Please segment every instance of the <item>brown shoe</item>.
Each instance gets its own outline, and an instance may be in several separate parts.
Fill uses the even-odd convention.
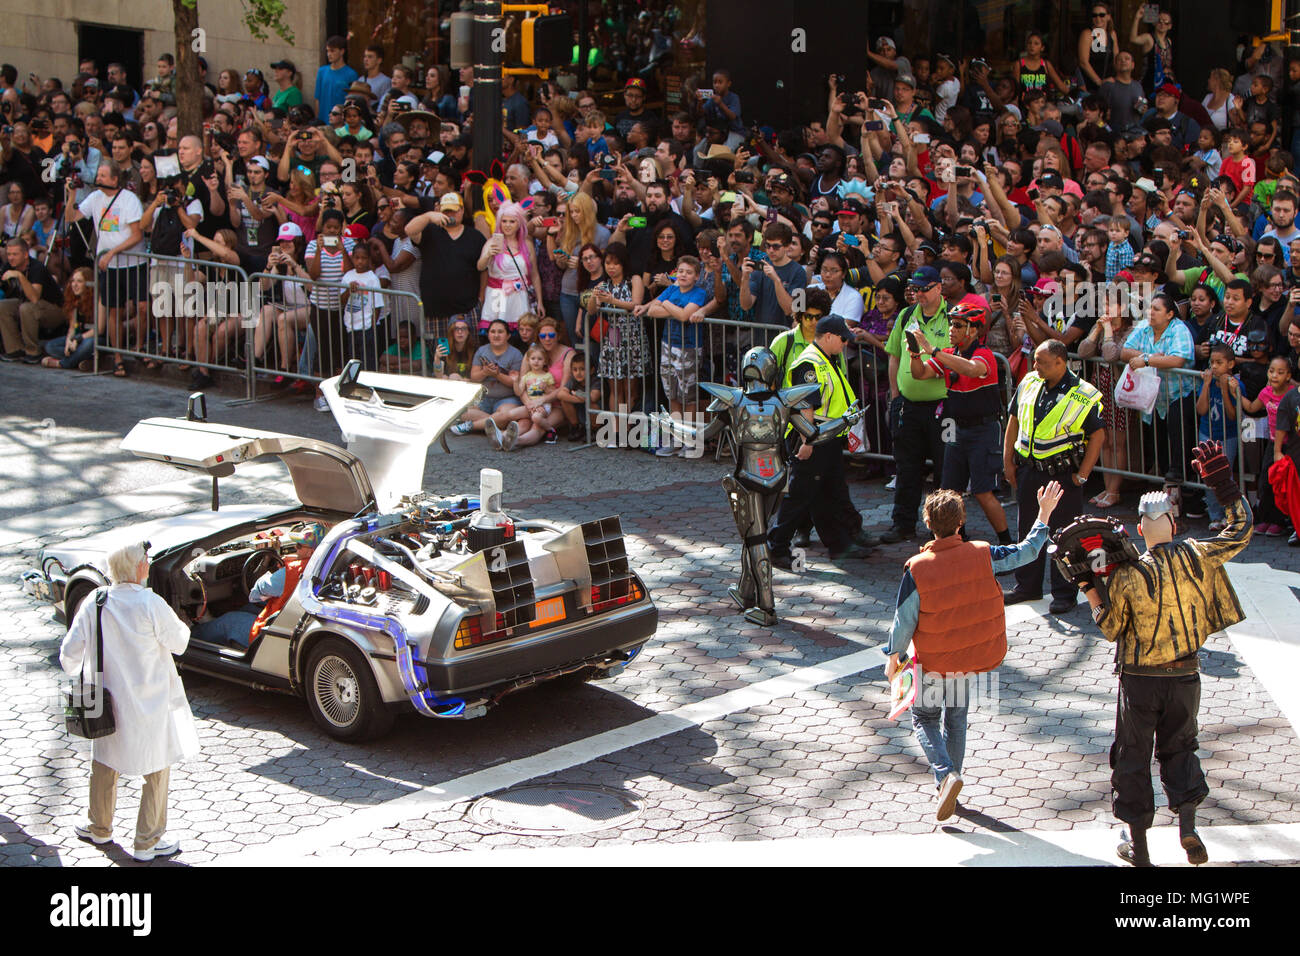
[[[936,811],[936,821],[942,822],[952,817],[956,807],[957,799],[963,785],[962,777],[955,773],[950,773],[944,780],[940,788],[938,807]]]

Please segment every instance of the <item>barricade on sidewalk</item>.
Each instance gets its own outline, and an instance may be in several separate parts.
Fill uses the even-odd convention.
[[[97,315],[96,368],[103,353],[139,359],[149,363],[168,363],[239,374],[250,316],[255,316],[258,296],[250,277],[237,265],[208,260],[143,253],[127,253],[115,259],[113,268],[102,270],[96,261],[94,280]]]
[[[412,292],[381,288],[362,288],[352,293],[345,285],[265,272],[252,275],[260,291],[260,305],[250,330],[250,366],[255,374],[317,382],[336,373],[352,358],[360,359],[363,369],[399,374],[434,375],[436,370],[432,344],[422,340],[418,326],[411,324],[403,347],[400,326],[407,316],[422,315],[422,301]]]

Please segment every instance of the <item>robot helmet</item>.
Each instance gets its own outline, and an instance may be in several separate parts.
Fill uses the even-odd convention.
[[[1087,516],[1075,520],[1056,532],[1047,550],[1057,568],[1065,578],[1076,585],[1095,576],[1106,577],[1122,564],[1140,559],[1137,548],[1122,524],[1114,518]]]
[[[741,378],[744,391],[772,391],[776,389],[779,369],[775,357],[767,348],[755,347],[748,350],[742,358]]]

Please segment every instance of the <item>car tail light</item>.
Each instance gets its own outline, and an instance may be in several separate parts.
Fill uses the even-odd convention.
[[[458,649],[468,648],[483,643],[482,615],[467,615],[461,620],[456,636],[454,646]]]
[[[640,601],[644,596],[643,592],[635,581],[622,581],[602,586],[593,586],[591,592],[591,613],[601,613],[625,605]]]

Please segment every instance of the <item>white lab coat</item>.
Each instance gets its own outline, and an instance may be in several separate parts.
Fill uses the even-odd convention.
[[[112,695],[116,727],[115,733],[92,741],[93,759],[125,775],[144,775],[157,772],[199,752],[196,727],[172,655],[184,652],[189,640],[189,629],[159,595],[138,584],[113,584],[103,611],[104,684]],[[89,678],[96,664],[89,643],[95,627],[96,608],[93,591],[81,604],[59,651],[62,670],[74,676],[83,666]]]

